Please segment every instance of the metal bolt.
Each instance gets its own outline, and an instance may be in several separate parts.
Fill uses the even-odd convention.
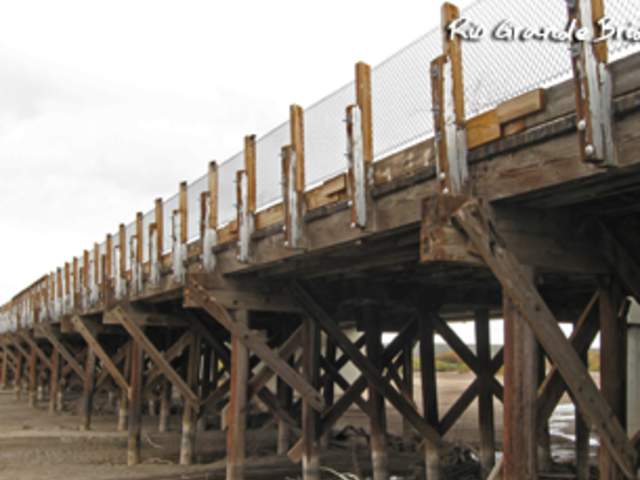
[[[283,225],[282,230],[284,232],[288,231],[287,230],[287,229],[286,225]]]
[[[580,131],[584,131],[586,128],[586,121],[585,119],[581,119],[577,124],[577,129]]]
[[[443,194],[447,195],[449,194],[449,190],[448,188],[444,188],[443,190]]]
[[[348,207],[352,207],[353,206],[353,202],[354,201],[350,200],[348,202]]]
[[[355,229],[357,225],[356,224],[355,222],[352,222],[351,225],[350,225],[352,229]]]
[[[287,241],[285,241],[284,244],[285,247],[288,247],[289,246],[289,242]]]
[[[446,172],[440,172],[439,177],[441,180],[445,180],[446,178]]]
[[[593,157],[595,153],[595,149],[593,145],[590,144],[585,147],[585,153],[587,156],[588,157]]]

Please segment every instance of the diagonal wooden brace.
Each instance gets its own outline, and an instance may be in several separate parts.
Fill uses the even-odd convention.
[[[599,223],[600,247],[604,257],[621,282],[635,299],[640,303],[640,266],[626,249],[615,237],[604,224]]]
[[[232,319],[227,309],[218,304],[201,284],[191,276],[187,286],[188,296],[233,335],[237,337],[249,350],[253,352],[267,365],[278,374],[278,376],[295,390],[312,405],[315,410],[322,411],[325,407],[323,397],[301,374],[296,371],[273,350],[266,342],[247,327],[241,325]]]
[[[100,360],[105,369],[107,370],[118,386],[129,395],[130,393],[130,387],[127,381],[115,364],[110,356],[102,347],[97,339],[97,336],[92,333],[83,319],[79,315],[74,315],[71,320],[76,330],[83,338],[91,350],[93,350],[96,355]]]
[[[36,354],[40,359],[45,366],[51,370],[52,367],[50,359],[40,348],[32,337],[31,334],[24,331],[21,331],[19,334]]]
[[[130,340],[120,347],[112,358],[112,362],[117,366],[125,360],[127,353],[130,348],[131,342]],[[101,386],[111,377],[110,373],[105,369],[100,372],[96,380],[95,389],[97,392]],[[125,376],[126,374],[126,367],[125,369]]]
[[[442,445],[442,440],[436,429],[429,425],[410,403],[393,387],[387,379],[383,378],[374,366],[353,344],[326,312],[300,284],[294,282],[290,288],[292,293],[305,310],[321,327],[344,353],[348,355],[353,363],[360,369],[366,380],[372,386],[392,404],[412,425],[423,437],[427,438],[437,445]]]
[[[509,250],[507,246],[497,232],[488,207],[482,205],[476,200],[470,200],[454,213],[453,218],[468,237],[501,284],[504,291],[512,299],[545,351],[557,367],[578,406],[590,426],[600,434],[600,440],[627,478],[636,479],[637,454],[613,411],[598,389],[579,356],[560,328],[556,319],[540,295],[533,281],[527,276],[525,269]]]
[[[164,356],[144,333],[139,326],[132,321],[128,316],[126,312],[121,306],[117,306],[111,312],[120,322],[134,340],[163,372],[166,377],[188,402],[195,406],[199,405],[199,398],[167,361]]]
[[[84,370],[74,356],[62,342],[56,334],[52,331],[51,327],[43,325],[36,326],[43,336],[51,343],[54,348],[56,348],[67,364],[82,380],[85,376]]]
[[[170,363],[175,359],[182,354],[185,349],[191,344],[193,332],[187,331],[169,348],[164,353],[164,357],[167,362]],[[155,366],[149,370],[145,387],[145,394],[148,394],[156,383],[162,376],[162,370],[159,366]]]

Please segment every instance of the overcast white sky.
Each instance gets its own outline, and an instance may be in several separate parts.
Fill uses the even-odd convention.
[[[0,207],[2,222],[0,302],[4,302],[28,284],[88,248],[123,221],[132,221],[137,210],[150,210],[154,197],[173,195],[180,180],[192,180],[204,174],[209,159],[223,160],[240,150],[245,133],[264,133],[287,117],[289,103],[310,104],[352,79],[354,62],[361,60],[376,64],[438,24],[440,2],[428,0],[303,2],[290,0],[271,2],[242,0],[229,2],[197,1],[62,1],[1,2],[0,8]]]

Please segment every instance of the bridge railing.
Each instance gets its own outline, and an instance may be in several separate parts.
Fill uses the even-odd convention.
[[[570,77],[572,73],[570,44],[545,41],[502,41],[492,38],[492,32],[502,20],[508,19],[513,25],[565,29],[568,19],[566,2],[562,0],[542,0],[535,2],[512,0],[478,0],[460,14],[485,29],[485,39],[463,42],[463,56],[465,115],[469,118],[491,109],[503,101],[540,87],[548,87]],[[110,251],[105,241],[47,277],[32,291],[14,298],[0,313],[0,332],[26,326],[43,319],[55,320],[79,307],[90,311],[111,294],[99,286],[104,279],[114,284],[120,276],[125,284],[133,282],[132,250],[139,234],[142,242],[142,262],[149,272],[156,240],[151,238],[150,226],[158,223],[155,208],[142,216],[141,228],[136,221],[125,226],[123,238],[119,231],[112,234]],[[436,27],[371,70],[373,160],[377,161],[425,140],[434,134],[430,70],[431,61],[442,51],[442,29]],[[350,82],[304,110],[305,186],[307,190],[346,170],[345,108],[356,101],[356,83]],[[256,140],[256,206],[259,211],[282,201],[281,148],[290,143],[290,125],[288,120]],[[184,205],[178,193],[162,202],[162,247],[159,257],[175,250],[175,244],[182,241],[173,225],[186,221],[186,243],[200,238],[201,222],[200,195],[208,190],[208,176],[204,175],[187,186]],[[243,151],[218,164],[217,229],[236,221],[236,172],[244,167]],[[640,14],[635,0],[606,0],[605,14],[617,25],[640,24]],[[610,61],[616,60],[639,50],[639,44],[611,39],[608,43]]]

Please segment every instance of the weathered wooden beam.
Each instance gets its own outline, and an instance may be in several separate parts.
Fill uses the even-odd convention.
[[[196,421],[198,413],[198,404],[193,404],[185,401],[183,409],[182,425],[180,449],[180,465],[189,465],[193,463],[195,452],[196,426]],[[201,358],[201,337],[196,333],[191,335],[191,342],[189,346],[186,381],[191,391],[197,391],[198,378]]]
[[[187,331],[167,349],[163,353],[165,359],[169,364],[179,357],[187,347],[191,344],[193,332]],[[147,372],[146,379],[146,383],[143,396],[145,397],[149,395],[152,388],[163,375],[163,371],[160,367],[156,365]]]
[[[619,280],[636,300],[640,303],[640,267],[633,257],[621,243],[617,240],[613,234],[603,223],[599,223],[598,226],[600,241],[600,245],[602,254]]]
[[[144,333],[142,329],[130,319],[128,312],[124,310],[121,306],[118,306],[110,312],[117,317],[122,325],[127,331],[133,339],[162,371],[164,374],[187,401],[195,405],[199,400],[198,396],[185,382],[166,360],[164,356]]]
[[[38,345],[34,339],[31,333],[23,330],[18,332],[18,333],[22,338],[29,346],[31,350],[40,360],[47,368],[51,369],[52,365],[50,359],[42,350]]]
[[[218,228],[218,167],[216,161],[209,162],[208,177],[208,189],[206,199],[207,203],[203,213],[206,213],[206,221],[204,231],[202,235],[202,260],[205,272],[211,273],[215,270],[216,262],[216,256],[213,252],[213,248],[217,245],[218,241],[217,226]]]
[[[49,413],[53,414],[59,410],[58,406],[59,406],[58,398],[60,393],[60,361],[61,357],[57,349],[54,348],[51,357],[50,379],[49,388]]]
[[[74,315],[72,318],[72,322],[76,330],[82,337],[87,344],[89,348],[93,350],[95,354],[99,359],[102,365],[109,373],[118,386],[124,391],[129,392],[130,388],[128,383],[113,361],[110,355],[105,351],[95,335],[91,331],[86,322],[79,315]]]
[[[218,303],[199,282],[190,276],[187,288],[188,296],[210,315],[214,319],[242,342],[263,361],[304,398],[308,398],[309,402],[319,411],[324,410],[324,401],[322,395],[314,388],[297,372],[291,368],[286,361],[280,358],[262,338],[243,325],[233,321],[228,311]]]
[[[527,276],[525,270],[512,254],[491,223],[487,208],[474,200],[466,203],[454,215],[455,220],[470,239],[484,260],[501,283],[504,290],[531,328],[547,354],[558,368],[580,408],[591,426],[597,430],[603,443],[628,478],[635,478],[635,467],[637,460],[637,454],[631,445],[622,427],[608,404],[603,398],[574,349],[564,335],[553,315],[532,282]]]
[[[421,384],[423,404],[424,419],[433,430],[440,432],[440,422],[438,408],[437,383],[437,378],[435,362],[434,326],[429,315],[424,314],[429,312],[423,308],[422,315],[419,322],[419,341],[421,377]],[[441,478],[440,457],[440,451],[441,445],[437,442],[425,436],[424,449],[425,467],[428,479],[438,480]]]
[[[81,401],[81,421],[80,430],[90,430],[93,411],[94,396],[95,390],[96,355],[93,349],[87,348],[86,352],[85,371],[83,385],[83,393]]]

